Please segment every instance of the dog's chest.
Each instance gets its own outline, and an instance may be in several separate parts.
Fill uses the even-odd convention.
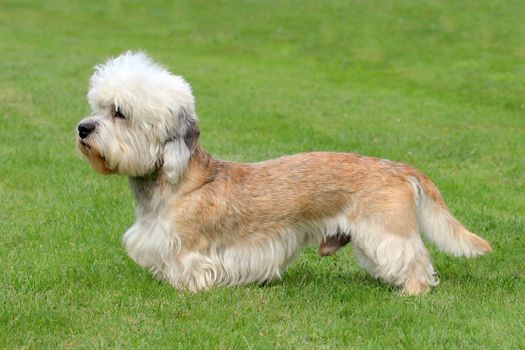
[[[141,266],[150,269],[156,274],[164,274],[167,267],[172,265],[176,253],[180,247],[180,239],[174,227],[175,225],[169,214],[165,205],[165,196],[152,181],[132,182],[131,183],[138,203],[136,223],[128,229],[123,238],[124,245],[130,257]]]
[[[135,224],[125,233],[123,240],[127,251],[131,258],[141,266],[150,269],[157,274],[163,272],[166,267],[173,261],[176,252],[180,246],[180,242],[178,236],[171,227],[170,222],[160,215],[156,216],[150,216],[143,218],[139,218]]]

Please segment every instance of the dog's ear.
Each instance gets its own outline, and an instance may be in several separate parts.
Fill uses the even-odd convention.
[[[171,183],[177,183],[186,170],[191,154],[189,149],[186,144],[182,138],[175,138],[170,140],[166,143],[164,147],[163,158],[163,169],[166,175],[167,179]]]
[[[163,168],[169,182],[172,183],[177,183],[180,179],[186,170],[191,156],[197,147],[200,131],[195,120],[189,120],[186,130],[183,136],[179,137],[175,137],[167,142],[164,147],[163,162]]]
[[[195,120],[190,120],[188,124],[188,126],[185,133],[183,137],[185,143],[189,149],[192,154],[194,150],[195,150],[198,144],[198,142],[200,134],[200,130]]]

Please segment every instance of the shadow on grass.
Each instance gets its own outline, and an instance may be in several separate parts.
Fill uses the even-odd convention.
[[[287,294],[302,294],[317,295],[323,298],[335,296],[339,298],[343,296],[350,297],[355,294],[370,293],[374,294],[397,293],[398,289],[372,277],[368,273],[363,270],[358,269],[347,271],[330,270],[325,268],[315,268],[306,264],[299,264],[291,268],[284,274],[282,279],[260,284],[257,287],[270,290],[275,288],[287,290]]]

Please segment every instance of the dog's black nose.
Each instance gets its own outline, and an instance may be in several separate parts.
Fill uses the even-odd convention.
[[[95,129],[95,123],[87,122],[86,123],[82,123],[78,125],[78,133],[80,138],[83,139],[90,135]]]

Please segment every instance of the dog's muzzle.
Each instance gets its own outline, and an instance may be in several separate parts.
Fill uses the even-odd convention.
[[[96,125],[95,123],[91,122],[83,122],[85,123],[80,123],[78,126],[78,134],[81,139],[83,139],[90,135],[95,129]]]

